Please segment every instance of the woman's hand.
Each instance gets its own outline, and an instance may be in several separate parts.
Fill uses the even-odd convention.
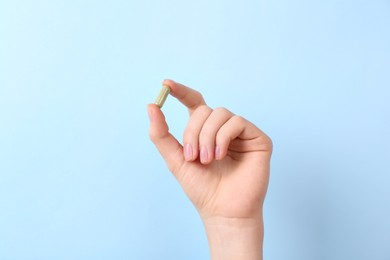
[[[255,231],[259,233],[261,237],[256,236],[257,244],[262,242],[262,207],[268,184],[270,168],[270,159],[272,151],[272,143],[270,138],[250,122],[224,108],[213,109],[207,106],[201,94],[194,90],[170,80],[165,80],[163,84],[169,86],[171,90],[171,95],[175,97],[188,108],[190,118],[184,133],[183,146],[176,138],[170,134],[162,111],[154,104],[148,105],[148,113],[151,121],[149,134],[151,139],[165,160],[170,170],[174,175],[198,211],[205,225],[211,248],[212,258],[225,259],[236,259],[234,258],[218,258],[217,253],[212,247],[221,248],[221,244],[213,246],[213,240],[220,240],[219,236],[227,237],[232,234],[236,238],[240,236],[229,231],[228,234],[223,234],[227,228],[233,231]],[[229,240],[229,248],[234,248],[234,241]],[[241,241],[245,238],[250,238],[251,234],[245,234]]]

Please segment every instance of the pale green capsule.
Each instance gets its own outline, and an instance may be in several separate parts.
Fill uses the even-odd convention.
[[[166,99],[170,92],[170,88],[168,86],[164,85],[163,86],[157,98],[156,99],[155,104],[161,108],[163,107],[161,106],[163,106]]]

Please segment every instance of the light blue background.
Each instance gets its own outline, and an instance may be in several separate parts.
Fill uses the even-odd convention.
[[[164,78],[171,78],[201,91],[211,107],[224,106],[254,122],[273,138],[274,144],[271,179],[265,206],[265,259],[327,260],[332,259],[390,259],[390,5],[390,1],[287,1],[178,1],[0,1],[0,260],[92,259],[208,259],[208,248],[201,221],[194,209],[148,139],[146,105],[154,100]],[[173,133],[180,139],[187,119],[186,111],[171,97],[164,108]]]

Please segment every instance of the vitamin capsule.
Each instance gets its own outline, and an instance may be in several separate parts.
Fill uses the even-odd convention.
[[[161,108],[162,108],[163,105],[166,99],[170,92],[170,88],[168,86],[164,85],[163,86],[157,98],[156,99],[155,104]]]

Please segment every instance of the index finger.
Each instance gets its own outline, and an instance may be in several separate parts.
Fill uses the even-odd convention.
[[[185,86],[179,83],[177,83],[171,80],[164,80],[162,85],[166,85],[171,89],[170,93],[173,97],[177,98],[180,102],[188,108],[190,114],[200,106],[205,105],[207,105],[206,104],[201,93],[195,90]]]

